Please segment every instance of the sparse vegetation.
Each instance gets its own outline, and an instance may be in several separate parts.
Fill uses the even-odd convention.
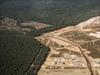
[[[88,34],[84,32],[78,31],[69,31],[71,32],[67,32],[61,35],[62,37],[69,38],[69,39],[74,41],[75,40],[81,40],[88,41],[93,39],[93,37],[88,36]]]
[[[90,56],[94,58],[100,58],[100,40],[99,40],[95,42],[89,42],[85,44],[81,45],[82,47],[92,52],[88,54],[90,55]]]

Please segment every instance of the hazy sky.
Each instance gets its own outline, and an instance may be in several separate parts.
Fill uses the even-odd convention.
[[[56,24],[58,21],[60,25],[64,19],[65,22],[66,21],[70,22],[74,21],[76,21],[78,19],[83,19],[81,18],[85,19],[90,17],[99,15],[100,11],[100,0],[0,0],[0,16],[10,16],[17,17],[19,19],[31,19],[39,21],[41,21],[49,23]],[[71,20],[72,18],[72,21]]]

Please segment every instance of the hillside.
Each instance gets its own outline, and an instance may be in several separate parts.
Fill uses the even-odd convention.
[[[0,19],[0,74],[3,75],[49,75],[47,74],[52,75],[74,75],[72,74],[81,75],[100,75],[100,30],[100,16],[96,16],[98,17],[94,17],[87,20],[78,24],[79,25],[65,27],[57,30],[50,25],[33,21],[29,21],[19,22],[16,20],[8,17]]]
[[[50,47],[50,51],[47,57],[45,62],[42,66],[39,72],[38,71],[38,75],[48,75],[46,74],[53,75],[74,75],[72,74],[79,75],[100,75],[100,16],[98,16],[89,19],[75,26],[71,26],[67,27],[57,30],[51,32],[38,37],[37,38],[39,41],[46,45],[49,42],[48,47]]]

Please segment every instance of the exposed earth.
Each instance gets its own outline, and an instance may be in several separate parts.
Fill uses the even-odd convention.
[[[44,63],[41,67],[40,71],[39,71],[38,75],[74,75],[72,74],[79,75],[100,75],[100,43],[100,16],[96,17],[94,17],[90,19],[75,26],[71,26],[67,27],[54,31],[51,32],[36,38],[39,40],[44,44],[49,47],[50,47],[50,51],[47,57],[45,62]]]

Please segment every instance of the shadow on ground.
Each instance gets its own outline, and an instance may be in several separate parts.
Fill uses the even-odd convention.
[[[41,66],[42,63],[43,65],[43,61],[44,61],[49,49],[50,48],[48,48],[43,45],[38,41],[32,37],[30,36],[26,36],[21,33],[16,32],[14,31],[0,30],[0,75],[25,75],[25,72],[29,72],[28,73],[27,75],[35,75]],[[42,48],[42,52],[40,56],[39,56],[34,64],[38,66],[30,68],[29,69],[30,63],[31,65],[34,61],[34,60],[38,53]]]

